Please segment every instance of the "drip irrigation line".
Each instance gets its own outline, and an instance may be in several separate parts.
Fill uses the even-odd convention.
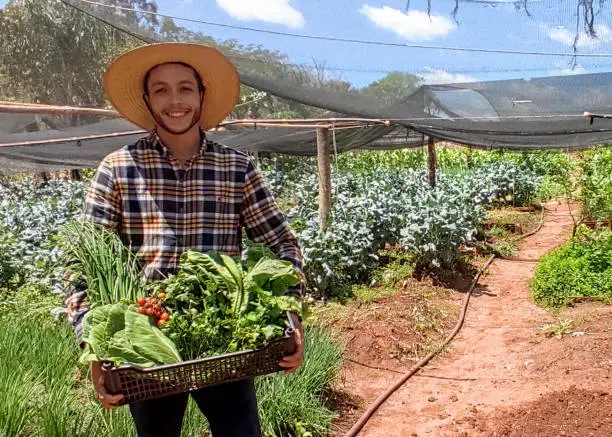
[[[453,330],[445,340],[441,346],[424,358],[407,372],[390,388],[383,393],[379,397],[366,411],[360,418],[356,424],[346,433],[344,437],[355,437],[384,402],[432,359],[441,352],[449,344],[459,331],[463,324],[469,303],[470,298],[477,283],[482,274],[486,271],[495,258],[496,254],[492,254],[472,282],[464,299],[460,315],[457,324]],[[545,208],[542,207],[540,222],[536,230],[520,236],[520,240],[533,235],[540,231],[544,223]],[[372,367],[361,363],[357,363],[368,367]],[[389,369],[378,369],[381,370],[391,370]]]
[[[371,365],[352,359],[348,358],[347,361],[361,366],[375,370],[379,370],[384,371],[401,374],[405,373],[402,371],[392,369],[384,367],[380,367]]]
[[[457,323],[454,329],[445,340],[442,345],[438,347],[435,351],[429,354],[407,372],[390,388],[386,391],[375,401],[373,405],[368,408],[355,425],[346,433],[344,437],[354,437],[358,434],[368,421],[383,403],[408,380],[446,347],[456,335],[462,327],[471,295],[481,275],[485,271],[495,258],[495,255],[491,255],[487,262],[474,279],[464,299],[462,309]]]
[[[536,233],[540,231],[543,226],[544,222],[544,218],[545,212],[546,210],[544,206],[542,206],[541,211],[540,222],[536,230],[520,236],[520,239],[524,239],[536,234]]]

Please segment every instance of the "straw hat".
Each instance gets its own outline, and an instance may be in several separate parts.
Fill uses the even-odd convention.
[[[183,62],[193,67],[199,74],[205,88],[200,124],[202,129],[206,130],[216,127],[231,112],[239,97],[240,84],[238,72],[232,63],[217,49],[199,44],[183,43],[162,43],[146,45],[132,50],[120,56],[108,67],[103,80],[106,97],[123,117],[146,130],[154,129],[155,122],[144,101],[144,77],[152,67],[169,62]]]

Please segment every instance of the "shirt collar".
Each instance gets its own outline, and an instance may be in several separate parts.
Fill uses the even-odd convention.
[[[147,141],[150,147],[158,151],[164,158],[169,159],[169,155],[170,151],[163,141],[159,136],[156,129],[153,129],[147,138]],[[198,153],[198,156],[202,155],[208,150],[209,146],[209,142],[204,131],[200,130],[201,141]]]

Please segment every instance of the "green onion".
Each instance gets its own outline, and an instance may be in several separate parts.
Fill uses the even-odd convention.
[[[117,303],[123,300],[133,302],[146,295],[140,275],[141,270],[136,258],[113,231],[87,221],[74,221],[64,226],[61,230],[59,244],[66,254],[69,261],[78,261],[72,269],[82,273],[86,279],[89,298],[93,306]]]

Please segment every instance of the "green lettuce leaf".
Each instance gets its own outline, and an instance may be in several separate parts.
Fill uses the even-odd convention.
[[[111,361],[116,365],[131,364],[143,367],[150,367],[155,365],[170,364],[181,361],[181,357],[172,341],[165,336],[151,321],[147,316],[139,314],[124,303],[96,307],[86,314],[83,321],[84,340],[87,345],[81,357],[81,362],[96,361]]]
[[[135,352],[141,356],[158,364],[169,364],[181,361],[181,358],[173,342],[168,338],[156,327],[152,323],[148,317],[129,310],[125,315],[126,327],[125,333],[131,344]]]

